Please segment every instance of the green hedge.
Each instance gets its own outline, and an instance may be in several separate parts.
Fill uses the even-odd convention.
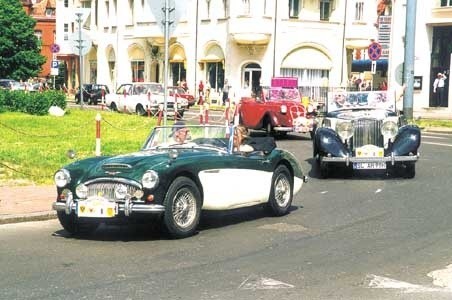
[[[8,91],[10,90],[0,90],[0,112],[9,111],[14,111],[26,113],[34,115],[47,115],[48,111],[51,106],[57,106],[64,110],[66,107],[66,96],[63,92],[50,90],[42,92]]]

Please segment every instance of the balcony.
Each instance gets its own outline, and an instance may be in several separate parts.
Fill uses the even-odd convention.
[[[234,41],[239,45],[266,45],[269,43],[273,30],[273,26],[274,26],[272,18],[263,16],[264,17],[239,16],[231,18],[229,22],[229,31]]]
[[[354,21],[353,23],[347,24],[345,34],[345,47],[351,49],[363,49],[368,47],[372,41],[376,41],[378,38],[378,31],[374,24],[368,22]]]

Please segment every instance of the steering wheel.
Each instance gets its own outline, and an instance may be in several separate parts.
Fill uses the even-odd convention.
[[[228,145],[224,140],[217,138],[219,139],[213,138],[198,138],[191,141],[191,142],[201,145],[211,146],[219,148],[227,148],[228,146]]]

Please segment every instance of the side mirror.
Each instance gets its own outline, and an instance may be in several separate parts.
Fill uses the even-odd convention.
[[[75,159],[76,155],[76,151],[71,149],[67,151],[66,156],[70,159]]]

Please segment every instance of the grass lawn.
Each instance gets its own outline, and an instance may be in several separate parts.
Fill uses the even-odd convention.
[[[67,110],[66,115],[62,117],[44,116],[33,116],[28,114],[7,112],[0,114],[0,186],[10,185],[53,184],[53,175],[60,167],[73,161],[66,156],[67,151],[71,149],[76,151],[78,159],[90,157],[95,155],[96,136],[96,116],[99,112],[102,118],[101,125],[101,151],[103,155],[120,154],[139,150],[144,142],[150,131],[157,124],[157,119],[109,112],[75,108]]]

